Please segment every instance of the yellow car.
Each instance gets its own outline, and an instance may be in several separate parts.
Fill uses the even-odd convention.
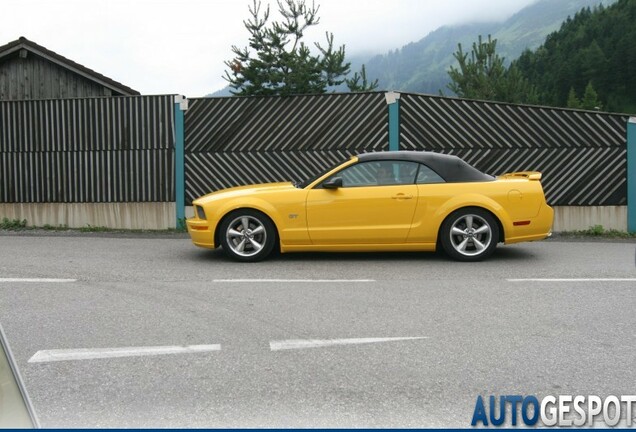
[[[195,216],[187,220],[188,231],[195,245],[206,248],[222,247],[227,256],[239,261],[258,261],[264,259],[276,248],[282,253],[308,251],[338,252],[351,251],[434,251],[441,247],[450,257],[462,261],[479,261],[491,255],[500,241],[507,244],[544,239],[550,235],[553,221],[553,209],[547,205],[538,172],[517,172],[494,177],[484,174],[457,157],[431,152],[399,151],[361,154],[302,184],[276,183],[237,187],[211,193],[193,201]]]

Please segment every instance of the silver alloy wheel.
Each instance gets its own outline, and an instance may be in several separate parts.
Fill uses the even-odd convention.
[[[466,214],[461,216],[453,222],[449,233],[450,237],[450,242],[455,251],[464,256],[471,257],[478,256],[488,249],[492,241],[492,229],[489,223],[485,219],[478,215],[474,214]]]
[[[243,257],[251,257],[259,253],[265,245],[267,240],[267,231],[261,221],[253,216],[241,215],[230,222],[226,231],[226,237],[227,243],[234,253]]]

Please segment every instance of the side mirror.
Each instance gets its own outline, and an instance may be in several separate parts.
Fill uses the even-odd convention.
[[[336,189],[342,187],[343,187],[343,181],[341,177],[334,177],[322,183],[322,187],[326,189]]]

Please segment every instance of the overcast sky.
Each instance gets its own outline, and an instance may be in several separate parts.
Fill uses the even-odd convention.
[[[232,58],[231,45],[246,46],[248,34],[242,23],[248,16],[248,6],[253,0],[120,0],[102,1],[80,0],[3,0],[0,16],[0,46],[23,36],[55,52],[139,91],[143,94],[183,94],[190,97],[203,96],[225,87],[226,82],[221,78],[225,69],[224,61]],[[418,40],[442,25],[471,21],[502,20],[537,0],[317,0],[320,10],[321,23],[305,37],[306,42],[324,42],[324,31],[333,32],[335,45],[345,44],[348,55],[365,52],[384,52]],[[276,8],[276,2],[272,1],[272,13]]]

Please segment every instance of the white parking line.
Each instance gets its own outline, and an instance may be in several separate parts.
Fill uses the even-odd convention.
[[[323,340],[317,339],[298,339],[292,340],[270,341],[270,350],[273,351],[283,350],[302,349],[333,346],[338,345],[343,345],[366,344],[387,342],[413,340],[428,339],[428,337],[389,337],[387,338],[360,338],[338,339],[327,339]]]
[[[0,283],[70,283],[78,281],[75,279],[67,279],[45,278],[0,278]]]
[[[213,282],[218,283],[363,283],[376,282],[376,280],[370,279],[214,279]]]
[[[526,278],[524,279],[505,279],[509,282],[636,282],[636,278]]]
[[[219,351],[222,349],[220,344],[213,344],[209,345],[169,346],[133,347],[111,348],[77,349],[42,350],[35,353],[27,362],[31,363],[98,359],[122,357],[130,357],[175,354],[198,353],[206,352]]]

